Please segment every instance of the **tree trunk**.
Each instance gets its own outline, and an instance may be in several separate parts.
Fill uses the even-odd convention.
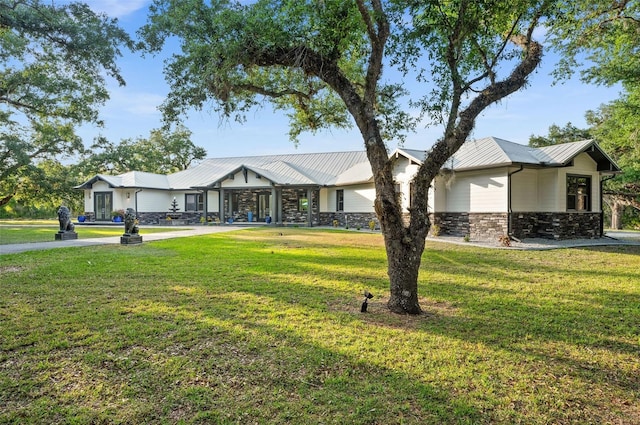
[[[377,169],[375,210],[379,220],[384,238],[388,265],[388,274],[390,282],[390,298],[388,302],[388,307],[392,312],[402,314],[420,314],[422,311],[418,301],[418,278],[421,260],[425,245],[425,240],[429,227],[428,217],[418,224],[415,219],[415,215],[420,215],[415,211],[411,211],[411,224],[407,226],[404,221],[403,216],[391,171],[391,164],[385,150],[378,146],[376,148],[370,147],[370,161],[382,164],[383,157],[385,165]],[[423,204],[426,212],[426,198]]]
[[[611,228],[618,230],[622,229],[622,217],[624,210],[624,204],[620,202],[614,198],[611,203]]]
[[[420,314],[422,311],[418,301],[418,276],[421,262],[421,258],[424,248],[424,238],[412,240],[406,236],[400,240],[385,235],[385,243],[388,259],[388,274],[390,281],[390,298],[388,302],[388,307],[392,312],[403,314]]]

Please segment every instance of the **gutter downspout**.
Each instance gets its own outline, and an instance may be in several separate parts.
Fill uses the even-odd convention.
[[[600,180],[600,185],[599,183],[600,189],[600,211],[601,209],[600,216],[600,237],[604,237],[604,218],[603,197],[603,183],[616,177],[616,175],[612,175]],[[613,215],[613,210],[612,213]]]
[[[134,192],[134,204],[136,213],[136,217],[137,219],[139,218],[138,209],[138,193],[142,191],[142,189],[139,189]]]
[[[508,173],[508,219],[507,224],[508,226],[507,231],[507,235],[512,239],[512,212],[513,214],[512,207],[512,184],[511,177],[515,174],[521,172],[524,168],[523,164],[520,164],[520,168],[518,170]]]

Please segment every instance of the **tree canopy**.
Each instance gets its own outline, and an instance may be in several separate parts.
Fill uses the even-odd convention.
[[[267,100],[289,112],[293,138],[303,130],[315,131],[333,126],[356,126],[361,134],[373,172],[376,191],[375,208],[385,238],[391,294],[389,308],[398,313],[419,313],[417,278],[426,235],[430,226],[427,204],[428,187],[447,159],[459,148],[469,135],[479,114],[487,107],[525,86],[528,77],[539,65],[542,55],[542,45],[533,39],[533,31],[548,13],[549,3],[545,1],[480,2],[473,0],[441,1],[325,0],[321,1],[265,0],[244,4],[228,1],[178,0],[153,0],[148,23],[141,31],[150,51],[159,51],[168,38],[178,38],[182,51],[168,62],[165,73],[172,90],[162,108],[168,120],[175,119],[193,109],[212,108],[223,115],[243,120],[248,110]],[[401,104],[404,100],[419,109],[419,113],[444,126],[443,136],[430,150],[412,184],[413,201],[407,225],[398,200],[386,143],[412,129],[416,122]],[[403,78],[416,78],[424,87],[423,93],[409,93]]]
[[[636,1],[622,0],[562,0],[549,28],[549,39],[562,55],[557,75],[562,76],[570,75],[579,69],[584,80],[593,83],[610,85],[620,82],[633,85],[640,85],[640,3]]]
[[[89,122],[101,125],[97,110],[109,98],[105,77],[113,77],[120,85],[125,83],[116,64],[122,47],[133,49],[134,45],[127,33],[118,27],[116,20],[95,13],[84,3],[71,3],[59,6],[38,0],[0,0],[0,205],[7,202],[24,187],[24,178],[37,178],[36,164],[40,161],[72,155],[84,148],[74,131],[78,125]]]
[[[179,125],[172,131],[164,129],[153,129],[148,138],[124,139],[117,145],[104,138],[98,139],[84,155],[79,167],[85,175],[98,173],[119,174],[131,171],[142,171],[152,173],[165,174],[174,173],[186,169],[196,161],[204,159],[208,153],[204,148],[195,146],[190,139],[191,133],[186,127]]]
[[[550,125],[547,136],[541,136],[531,135],[529,139],[529,146],[534,147],[543,147],[562,143],[566,143],[588,139],[592,138],[591,133],[588,129],[580,129],[576,127],[570,122],[563,127],[559,127],[557,124]]]

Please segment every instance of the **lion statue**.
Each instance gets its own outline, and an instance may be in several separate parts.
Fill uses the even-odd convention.
[[[137,220],[135,210],[132,208],[127,208],[125,215],[124,221],[125,225],[125,234],[133,235],[139,233],[139,229],[137,225]]]
[[[65,206],[60,206],[57,212],[60,229],[59,232],[69,232],[74,231],[75,227],[71,220],[71,214],[69,209]]]

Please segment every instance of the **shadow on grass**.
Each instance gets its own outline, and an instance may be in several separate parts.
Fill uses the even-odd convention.
[[[410,318],[376,311],[368,315],[357,314],[362,286],[381,294],[387,291],[386,262],[378,250],[333,248],[322,239],[272,241],[247,249],[232,235],[159,242],[136,247],[103,247],[26,255],[32,261],[14,272],[11,282],[3,287],[0,308],[3,324],[0,358],[0,402],[7,407],[0,421],[158,422],[219,423],[253,422],[266,423],[525,423],[632,422],[630,411],[638,407],[637,349],[631,341],[637,330],[633,309],[638,307],[625,296],[639,294],[627,287],[590,289],[560,280],[570,269],[560,270],[547,254],[498,254],[487,258],[485,250],[444,250],[426,253],[421,294],[432,301],[425,316]],[[635,273],[623,271],[614,279],[627,279]],[[576,279],[587,279],[587,272],[579,272]],[[71,256],[76,267],[64,265]]]

